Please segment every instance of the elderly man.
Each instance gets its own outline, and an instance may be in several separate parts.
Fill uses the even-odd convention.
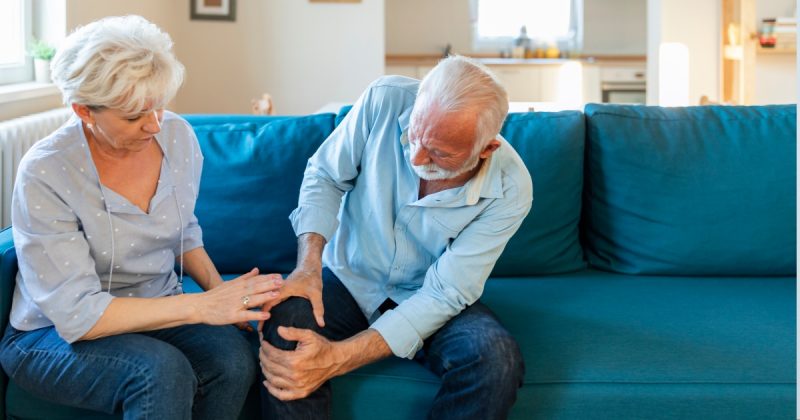
[[[422,82],[398,76],[381,77],[368,88],[343,121],[308,162],[298,204],[290,218],[298,238],[298,264],[281,289],[281,304],[270,309],[272,318],[264,326],[260,357],[266,392],[262,392],[266,415],[276,418],[328,418],[332,393],[327,380],[391,355],[416,360],[443,379],[429,417],[434,418],[494,419],[507,417],[523,377],[524,365],[516,342],[487,307],[478,301],[486,280],[509,239],[519,227],[532,205],[532,181],[520,157],[498,133],[508,109],[506,91],[486,68],[464,57],[450,57],[440,62]]]

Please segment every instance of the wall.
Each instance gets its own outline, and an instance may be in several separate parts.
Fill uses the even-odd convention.
[[[783,55],[757,55],[755,75],[754,104],[797,103],[797,74],[796,53]],[[761,22],[761,19],[769,17],[779,17],[796,16],[796,4],[794,0],[756,0],[756,12],[757,22]]]
[[[250,113],[250,100],[266,92],[272,95],[276,111],[281,114],[304,114],[313,112],[328,102],[354,102],[371,81],[383,74],[384,62],[384,0],[366,0],[353,4],[325,4],[294,0],[238,1],[237,23],[188,20],[188,10],[178,12],[176,39],[178,55],[187,67],[187,81],[177,100],[180,111],[191,113],[223,112],[230,113]]]
[[[712,100],[718,100],[720,79],[719,58],[719,43],[721,7],[719,0],[647,0],[647,25],[648,29],[647,44],[647,103],[651,105],[658,104],[659,56],[659,44],[667,42],[677,42],[686,45],[689,50],[689,105],[698,105],[701,96],[706,95]]]
[[[643,0],[584,0],[584,52],[588,54],[609,55],[645,55],[647,50],[647,2]]]
[[[465,54],[472,52],[472,42],[469,0],[385,0],[386,54],[441,54],[448,43],[452,45],[454,52]]]
[[[440,54],[447,43],[451,43],[454,51],[465,54],[472,53],[472,33],[470,13],[470,0],[386,0],[386,54]],[[644,55],[646,51],[646,0],[584,0],[584,52],[588,54],[619,54]]]
[[[165,2],[161,0],[139,0],[135,1],[121,0],[75,0],[67,1],[66,14],[66,28],[68,32],[80,25],[84,25],[100,18],[108,16],[135,14],[141,15],[159,26],[166,31],[172,33],[174,18],[170,5],[168,4],[176,2]]]
[[[139,14],[152,21],[173,37],[177,57],[186,67],[186,80],[171,108],[182,113],[250,113],[250,101],[266,92],[272,94],[277,112],[281,114],[304,114],[313,112],[328,102],[354,102],[368,84],[383,73],[384,59],[384,0],[366,0],[353,4],[322,4],[295,0],[253,1],[241,0],[237,2],[236,22],[190,20],[188,1],[139,0],[135,2],[124,0],[83,0],[67,2],[67,30],[108,15]]]

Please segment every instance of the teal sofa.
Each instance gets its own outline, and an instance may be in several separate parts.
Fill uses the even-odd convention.
[[[591,104],[582,111],[510,114],[502,131],[524,160],[534,179],[533,209],[506,249],[486,285],[482,300],[493,309],[520,343],[526,364],[526,378],[510,417],[514,419],[785,419],[796,417],[795,287],[796,263],[796,106],[666,108]],[[287,216],[294,207],[306,161],[347,112],[291,117],[187,115],[196,131],[206,159],[197,210],[207,249],[221,271],[231,277],[258,264],[262,271],[288,273],[294,267],[296,243]],[[417,419],[425,416],[440,383],[435,376],[411,361],[392,358],[334,379],[334,419]],[[119,418],[50,404],[28,394],[2,375],[3,415],[15,418]],[[0,327],[6,325],[17,264],[9,229],[0,233]],[[259,411],[256,384],[241,418],[257,418]],[[196,291],[196,285],[186,282],[187,292]]]

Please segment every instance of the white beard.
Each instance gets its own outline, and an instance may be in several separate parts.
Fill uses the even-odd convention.
[[[424,165],[414,165],[411,161],[412,157],[416,154],[417,148],[413,143],[409,142],[410,150],[409,156],[408,158],[414,172],[422,179],[429,181],[445,180],[454,178],[472,170],[477,166],[480,160],[479,157],[479,153],[474,153],[460,168],[453,170],[446,170],[435,164],[431,163]],[[480,153],[480,150],[475,151]]]

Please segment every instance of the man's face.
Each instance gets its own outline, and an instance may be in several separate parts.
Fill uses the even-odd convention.
[[[477,120],[475,114],[470,112],[452,113],[447,114],[434,111],[430,111],[412,116],[408,132],[410,151],[409,159],[413,169],[420,178],[431,181],[451,179],[470,171],[478,165],[481,150],[475,147],[476,129]]]

